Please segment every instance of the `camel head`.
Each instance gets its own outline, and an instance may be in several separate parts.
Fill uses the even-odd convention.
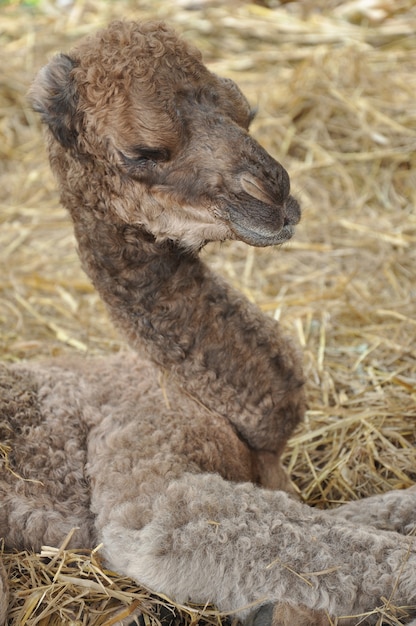
[[[216,76],[203,65],[199,52],[160,22],[123,22],[119,21],[83,41],[68,54],[57,55],[39,73],[29,93],[29,100],[48,128],[48,141],[51,164],[61,188],[62,200],[75,218],[78,211],[93,210],[105,219],[140,225],[158,240],[172,239],[185,248],[197,250],[209,241],[236,239],[257,246],[280,244],[291,237],[300,218],[300,206],[291,195],[288,173],[249,135],[248,128],[253,115],[247,100],[233,81]]]

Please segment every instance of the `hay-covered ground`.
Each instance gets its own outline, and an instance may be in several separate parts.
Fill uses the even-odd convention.
[[[60,204],[46,159],[39,124],[25,103],[25,94],[34,74],[53,52],[69,48],[78,38],[117,17],[166,19],[201,48],[212,70],[235,79],[259,112],[251,128],[254,135],[290,172],[293,188],[303,205],[303,218],[294,241],[280,249],[253,249],[237,242],[209,248],[204,252],[208,261],[298,339],[304,351],[309,407],[306,421],[290,445],[285,458],[296,486],[307,503],[322,507],[409,485],[416,481],[416,58],[416,8],[412,0],[257,2],[174,0],[78,0],[61,2],[0,2],[0,358],[6,362],[71,352],[104,353],[117,350],[123,342],[111,326],[103,307],[78,265],[70,223]],[[7,557],[14,595],[11,625],[48,626],[54,624],[113,625],[115,607],[129,612],[144,594],[136,585],[101,569],[98,555],[60,551],[51,561],[28,555]],[[402,623],[391,612],[385,623]],[[185,622],[197,619],[185,612]]]

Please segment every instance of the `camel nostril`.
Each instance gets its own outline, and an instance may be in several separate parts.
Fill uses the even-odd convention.
[[[240,175],[240,182],[243,190],[252,197],[266,204],[274,204],[275,200],[268,190],[265,189],[265,185],[263,183],[259,178],[252,175],[249,173],[245,172]]]
[[[277,170],[260,173],[253,174],[246,171],[240,174],[239,181],[243,190],[248,194],[261,202],[274,206],[283,204],[288,201],[290,192],[290,182],[289,175],[283,167],[279,166]]]

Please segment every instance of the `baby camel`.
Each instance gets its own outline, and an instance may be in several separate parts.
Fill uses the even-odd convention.
[[[3,469],[1,477],[0,533],[7,549],[59,544],[71,528],[78,527],[72,545],[93,546],[102,541],[107,565],[178,601],[211,602],[244,618],[251,603],[274,605],[274,611],[264,608],[261,618],[279,624],[326,624],[333,618],[374,610],[384,596],[403,606],[416,602],[416,539],[404,535],[415,527],[416,492],[412,489],[370,499],[365,506],[347,505],[332,513],[310,509],[286,493],[289,485],[278,457],[304,411],[303,377],[298,353],[276,324],[216,276],[200,260],[197,253],[207,242],[237,239],[259,247],[289,240],[300,217],[299,205],[290,194],[288,173],[247,134],[252,112],[235,83],[215,76],[202,64],[200,53],[162,24],[115,22],[65,55],[58,55],[40,72],[30,92],[30,102],[45,123],[51,165],[59,184],[62,202],[71,215],[83,265],[134,352],[94,360],[70,359],[0,368],[2,441],[10,447],[9,463],[15,474]],[[2,613],[6,614],[7,590],[3,580]]]

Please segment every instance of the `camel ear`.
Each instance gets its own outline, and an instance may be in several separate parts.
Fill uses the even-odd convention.
[[[71,72],[76,64],[70,57],[64,54],[59,54],[52,59],[49,64],[41,69],[35,79],[28,93],[28,100],[34,110],[41,114],[41,119],[49,128],[56,139],[63,147],[68,148],[74,145],[78,134],[76,129],[77,113],[77,104],[78,100],[75,82]]]

